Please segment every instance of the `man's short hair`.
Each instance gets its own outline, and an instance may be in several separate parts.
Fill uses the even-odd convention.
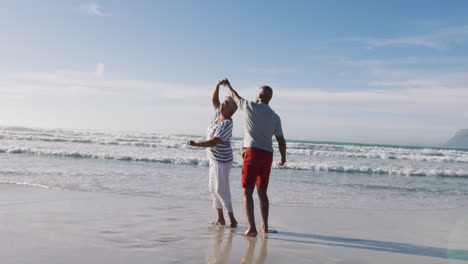
[[[273,91],[271,87],[265,85],[265,86],[260,87],[260,89],[265,89],[270,95],[271,93],[271,97],[273,95]]]
[[[263,90],[264,92],[260,98],[262,102],[268,103],[271,99],[273,95],[273,91],[271,87],[265,85],[265,86],[260,87],[259,90]]]

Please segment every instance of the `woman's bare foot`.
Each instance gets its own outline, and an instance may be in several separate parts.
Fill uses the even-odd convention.
[[[215,221],[210,223],[210,224],[217,225],[225,225],[225,220],[223,215],[223,211],[222,208],[217,208],[216,211],[217,209],[218,219]]]
[[[234,219],[235,220],[231,220],[231,223],[229,227],[232,228],[237,228],[237,224],[238,224],[236,220]]]
[[[228,212],[228,217],[229,215],[230,221],[231,223],[229,227],[232,228],[236,228],[238,223],[237,222],[233,214],[233,212]]]
[[[225,225],[225,220],[223,219],[218,219],[217,221],[211,222],[210,223],[210,224],[215,225]]]

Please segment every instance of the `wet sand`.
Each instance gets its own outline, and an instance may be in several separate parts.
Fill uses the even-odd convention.
[[[0,184],[0,256],[3,264],[18,263],[468,263],[468,208],[443,210],[378,210],[272,206],[270,212],[271,228],[279,232],[247,239],[239,234],[248,228],[241,204],[235,203],[234,208],[240,226],[236,230],[207,224],[216,217],[210,201],[188,200],[157,197],[48,189],[10,184]],[[260,223],[258,203],[256,203],[257,222]]]

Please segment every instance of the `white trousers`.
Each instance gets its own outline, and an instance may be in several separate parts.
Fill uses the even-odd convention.
[[[232,161],[223,163],[212,160],[210,160],[209,175],[209,189],[212,195],[213,201],[213,208],[221,209],[223,208],[229,212],[233,212],[231,200],[230,186],[229,181],[229,176],[232,165]]]

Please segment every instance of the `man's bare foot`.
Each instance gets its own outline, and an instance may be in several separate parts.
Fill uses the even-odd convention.
[[[256,237],[258,233],[256,232],[258,231],[248,229],[246,233],[242,234],[242,236],[252,237]]]
[[[265,227],[265,225],[262,225],[262,226],[258,231],[262,233],[269,233],[269,231],[268,227]]]
[[[232,228],[237,228],[237,224],[238,224],[236,220],[232,220],[234,221],[231,221],[231,223],[229,227]]]
[[[215,225],[225,225],[225,220],[223,219],[218,219],[217,221],[211,222],[210,223],[210,224]]]

